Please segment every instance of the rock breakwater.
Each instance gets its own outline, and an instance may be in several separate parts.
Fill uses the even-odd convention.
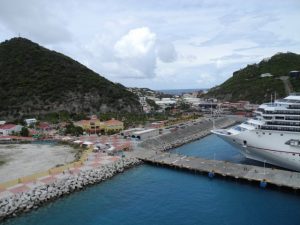
[[[47,202],[81,189],[88,185],[94,184],[108,179],[114,176],[115,174],[123,172],[126,169],[137,165],[141,163],[141,161],[135,158],[120,158],[120,159],[112,163],[96,168],[81,171],[77,174],[72,174],[66,173],[62,175],[62,177],[53,182],[48,184],[40,185],[28,191],[16,194],[12,196],[7,197],[0,200],[0,220],[10,217],[15,216],[21,213],[34,209]]]
[[[139,146],[144,149],[156,151],[166,151],[180,146],[185,144],[199,139],[211,134],[211,129],[213,129],[213,124],[211,120],[205,120],[200,123],[182,128],[177,129],[176,131],[143,141]],[[219,118],[214,121],[215,122],[215,126],[219,128],[223,128],[231,126],[238,122],[235,118]]]

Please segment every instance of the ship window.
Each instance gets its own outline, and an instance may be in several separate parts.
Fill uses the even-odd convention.
[[[233,138],[233,142],[236,142],[235,138],[234,140]]]
[[[245,139],[243,142],[244,145],[247,145],[247,141]]]
[[[265,135],[265,132],[263,132],[263,135]]]
[[[283,136],[283,134],[280,135]]]
[[[271,133],[268,134],[271,135]]]

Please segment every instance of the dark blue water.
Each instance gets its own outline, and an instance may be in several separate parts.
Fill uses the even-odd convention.
[[[133,225],[137,224],[150,225],[160,224],[165,225],[217,225],[221,224],[236,225],[259,225],[300,224],[300,196],[292,193],[286,193],[268,189],[262,189],[256,186],[217,178],[211,179],[205,176],[169,169],[145,165],[143,165],[116,176],[110,180],[98,185],[93,186],[47,205],[33,212],[5,222],[4,224],[40,225],[91,225],[106,224],[111,225],[116,224]],[[190,155],[204,155],[211,157],[208,148],[213,150],[220,149],[216,155],[216,159],[240,160],[241,156],[230,146],[214,136],[209,136],[204,139],[177,149]]]

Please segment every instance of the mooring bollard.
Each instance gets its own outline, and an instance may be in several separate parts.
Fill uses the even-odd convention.
[[[262,188],[266,188],[267,187],[267,183],[265,179],[264,178],[261,182],[260,180],[260,187]]]
[[[216,174],[212,171],[208,173],[208,177],[211,178],[213,178],[215,175]]]

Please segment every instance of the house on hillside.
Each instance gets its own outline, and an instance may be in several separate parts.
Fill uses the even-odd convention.
[[[25,119],[24,122],[25,122],[27,126],[35,125],[37,123],[37,119],[33,118],[29,118],[31,119]]]
[[[52,129],[49,123],[45,122],[40,122],[37,126],[36,128],[41,131],[48,131]]]
[[[5,124],[0,126],[0,136],[6,136],[16,134],[20,132],[23,126],[19,125],[11,124]]]
[[[273,75],[269,73],[265,73],[263,74],[262,74],[259,76],[263,78],[268,77],[273,77]]]
[[[105,132],[118,132],[124,129],[124,123],[121,121],[117,120],[113,118],[110,120],[106,121],[103,123],[103,127]]]
[[[289,74],[290,77],[296,78],[300,78],[300,71],[290,71]]]

